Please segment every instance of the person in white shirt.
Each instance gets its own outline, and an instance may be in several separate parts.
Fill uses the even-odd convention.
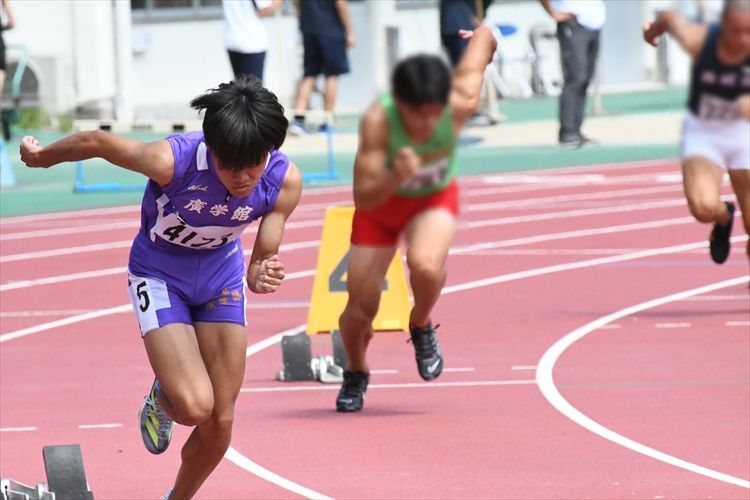
[[[599,50],[599,35],[606,19],[606,14],[603,0],[540,0],[543,7],[557,23],[557,36],[559,41],[564,80],[564,84],[560,99],[560,108],[559,115],[560,121],[559,142],[561,146],[577,148],[594,142],[585,136],[581,132],[586,100],[587,89],[593,77]]]
[[[268,47],[267,35],[261,17],[270,15],[278,9],[283,0],[223,0],[224,26],[224,42],[227,49],[234,76],[241,74],[254,75],[262,81],[266,51]]]

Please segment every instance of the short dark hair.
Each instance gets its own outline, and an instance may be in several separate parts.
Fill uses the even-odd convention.
[[[248,166],[259,164],[270,150],[280,148],[285,140],[288,124],[283,108],[274,94],[265,88],[257,77],[250,75],[239,75],[230,83],[223,83],[192,100],[191,107],[198,110],[204,110],[203,129],[205,141],[209,149],[218,159],[222,168],[230,170],[239,170]]]
[[[424,54],[418,54],[407,58],[398,63],[393,73],[392,80],[392,91],[398,98],[408,104],[415,106],[431,103],[447,104],[452,78],[451,72],[446,63],[439,56]]]

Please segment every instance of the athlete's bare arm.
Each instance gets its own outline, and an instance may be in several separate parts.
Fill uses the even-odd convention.
[[[497,45],[495,38],[490,29],[486,26],[482,25],[475,30],[454,75],[449,104],[453,112],[454,128],[456,134],[465,123],[478,109],[485,68],[491,61]]]
[[[22,139],[20,147],[21,160],[29,167],[37,167],[46,168],[63,162],[83,160],[98,157],[123,168],[143,174],[163,186],[171,181],[174,171],[174,158],[170,143],[165,140],[149,143],[138,142],[99,130],[82,132],[66,137],[43,148],[34,137],[27,136]]]
[[[298,204],[302,189],[302,180],[300,172],[297,166],[291,162],[284,178],[283,185],[272,211],[264,215],[261,220],[248,266],[247,281],[248,287],[255,293],[271,293],[277,290],[285,276],[284,264],[280,260],[277,254],[281,243],[286,221]]]
[[[355,161],[353,187],[353,193],[355,205],[358,209],[368,210],[377,206],[392,196],[400,184],[415,174],[420,166],[418,156],[409,148],[404,148],[395,159],[392,170],[386,165],[389,130],[389,125],[385,111],[379,103],[375,103],[367,110],[360,123],[360,143]]]
[[[694,61],[698,59],[706,38],[708,30],[706,25],[693,23],[687,20],[675,12],[668,11],[659,16],[653,23],[646,23],[643,27],[643,32],[645,41],[654,46],[658,45],[661,35],[665,33],[671,34]]]

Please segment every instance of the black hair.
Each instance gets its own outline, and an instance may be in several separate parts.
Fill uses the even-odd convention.
[[[283,108],[274,94],[262,86],[261,82],[256,76],[240,74],[230,83],[223,83],[192,100],[191,107],[198,110],[204,110],[203,129],[206,144],[211,152],[218,160],[223,169],[236,170],[259,164],[271,149],[278,149],[285,140],[288,124]]]
[[[419,54],[406,58],[398,63],[393,73],[392,80],[392,91],[400,100],[413,106],[419,106],[430,103],[447,104],[452,78],[451,71],[443,60],[439,56],[424,54]]]

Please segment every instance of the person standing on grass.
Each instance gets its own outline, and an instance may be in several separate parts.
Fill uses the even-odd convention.
[[[147,353],[156,377],[139,413],[141,436],[149,453],[162,454],[170,444],[174,423],[195,427],[182,449],[182,462],[168,499],[175,500],[191,499],[222,458],[230,443],[234,416],[234,406],[244,375],[247,343],[245,285],[254,293],[275,293],[285,277],[284,265],[277,255],[286,222],[301,197],[301,178],[299,170],[280,150],[288,124],[277,98],[254,77],[241,75],[231,82],[222,84],[191,101],[192,108],[204,111],[203,131],[171,136],[153,143],[142,143],[97,130],[79,133],[43,147],[31,136],[24,137],[20,147],[21,159],[27,166],[45,168],[64,162],[100,157],[119,167],[138,172],[149,178],[141,206],[141,227],[131,248],[128,270],[128,289]],[[260,223],[246,270],[240,237],[241,232],[257,219]]]
[[[254,75],[263,82],[265,56],[268,46],[267,34],[261,17],[269,16],[281,6],[281,0],[223,0],[222,4],[224,20],[224,42],[228,53],[234,76],[241,74]]]
[[[362,410],[370,372],[365,353],[373,336],[372,322],[378,311],[382,284],[401,235],[405,235],[414,305],[410,314],[410,335],[414,347],[419,374],[425,380],[433,380],[442,373],[443,357],[431,318],[432,310],[446,281],[445,263],[454,232],[458,205],[456,145],[461,128],[478,108],[484,71],[496,49],[495,38],[486,26],[481,26],[474,33],[454,76],[440,57],[429,55],[417,55],[401,61],[393,72],[391,93],[383,96],[370,106],[360,122],[360,140],[354,167],[353,193],[355,206],[347,271],[348,302],[338,322],[348,357],[343,383],[336,401],[338,412],[353,412]]]
[[[356,40],[349,13],[348,0],[295,0],[303,42],[303,76],[299,84],[295,107],[294,119],[288,130],[294,135],[302,135],[306,133],[304,112],[308,109],[310,98],[318,75],[323,74],[325,78],[324,95],[324,112],[333,114],[338,91],[338,77],[349,72],[347,50],[355,45]],[[320,127],[322,132],[329,126],[327,122]]]
[[[558,140],[561,147],[568,148],[578,148],[592,144],[595,142],[583,135],[581,129],[585,113],[587,90],[594,76],[599,50],[600,32],[605,23],[606,13],[603,0],[539,0],[547,12],[557,23],[557,37],[559,42],[564,83],[559,102],[559,117],[560,125]]]
[[[750,0],[726,0],[720,23],[709,25],[692,23],[673,12],[664,13],[655,21],[644,26],[644,39],[655,47],[664,33],[670,33],[693,60],[687,112],[683,122],[682,139],[682,168],[684,189],[690,211],[699,222],[714,224],[710,237],[710,254],[713,261],[720,264],[727,260],[731,247],[730,241],[735,209],[734,203],[721,201],[720,194],[724,173],[726,169],[741,209],[746,232],[750,233]],[[750,240],[747,245],[747,254],[750,259]]]

